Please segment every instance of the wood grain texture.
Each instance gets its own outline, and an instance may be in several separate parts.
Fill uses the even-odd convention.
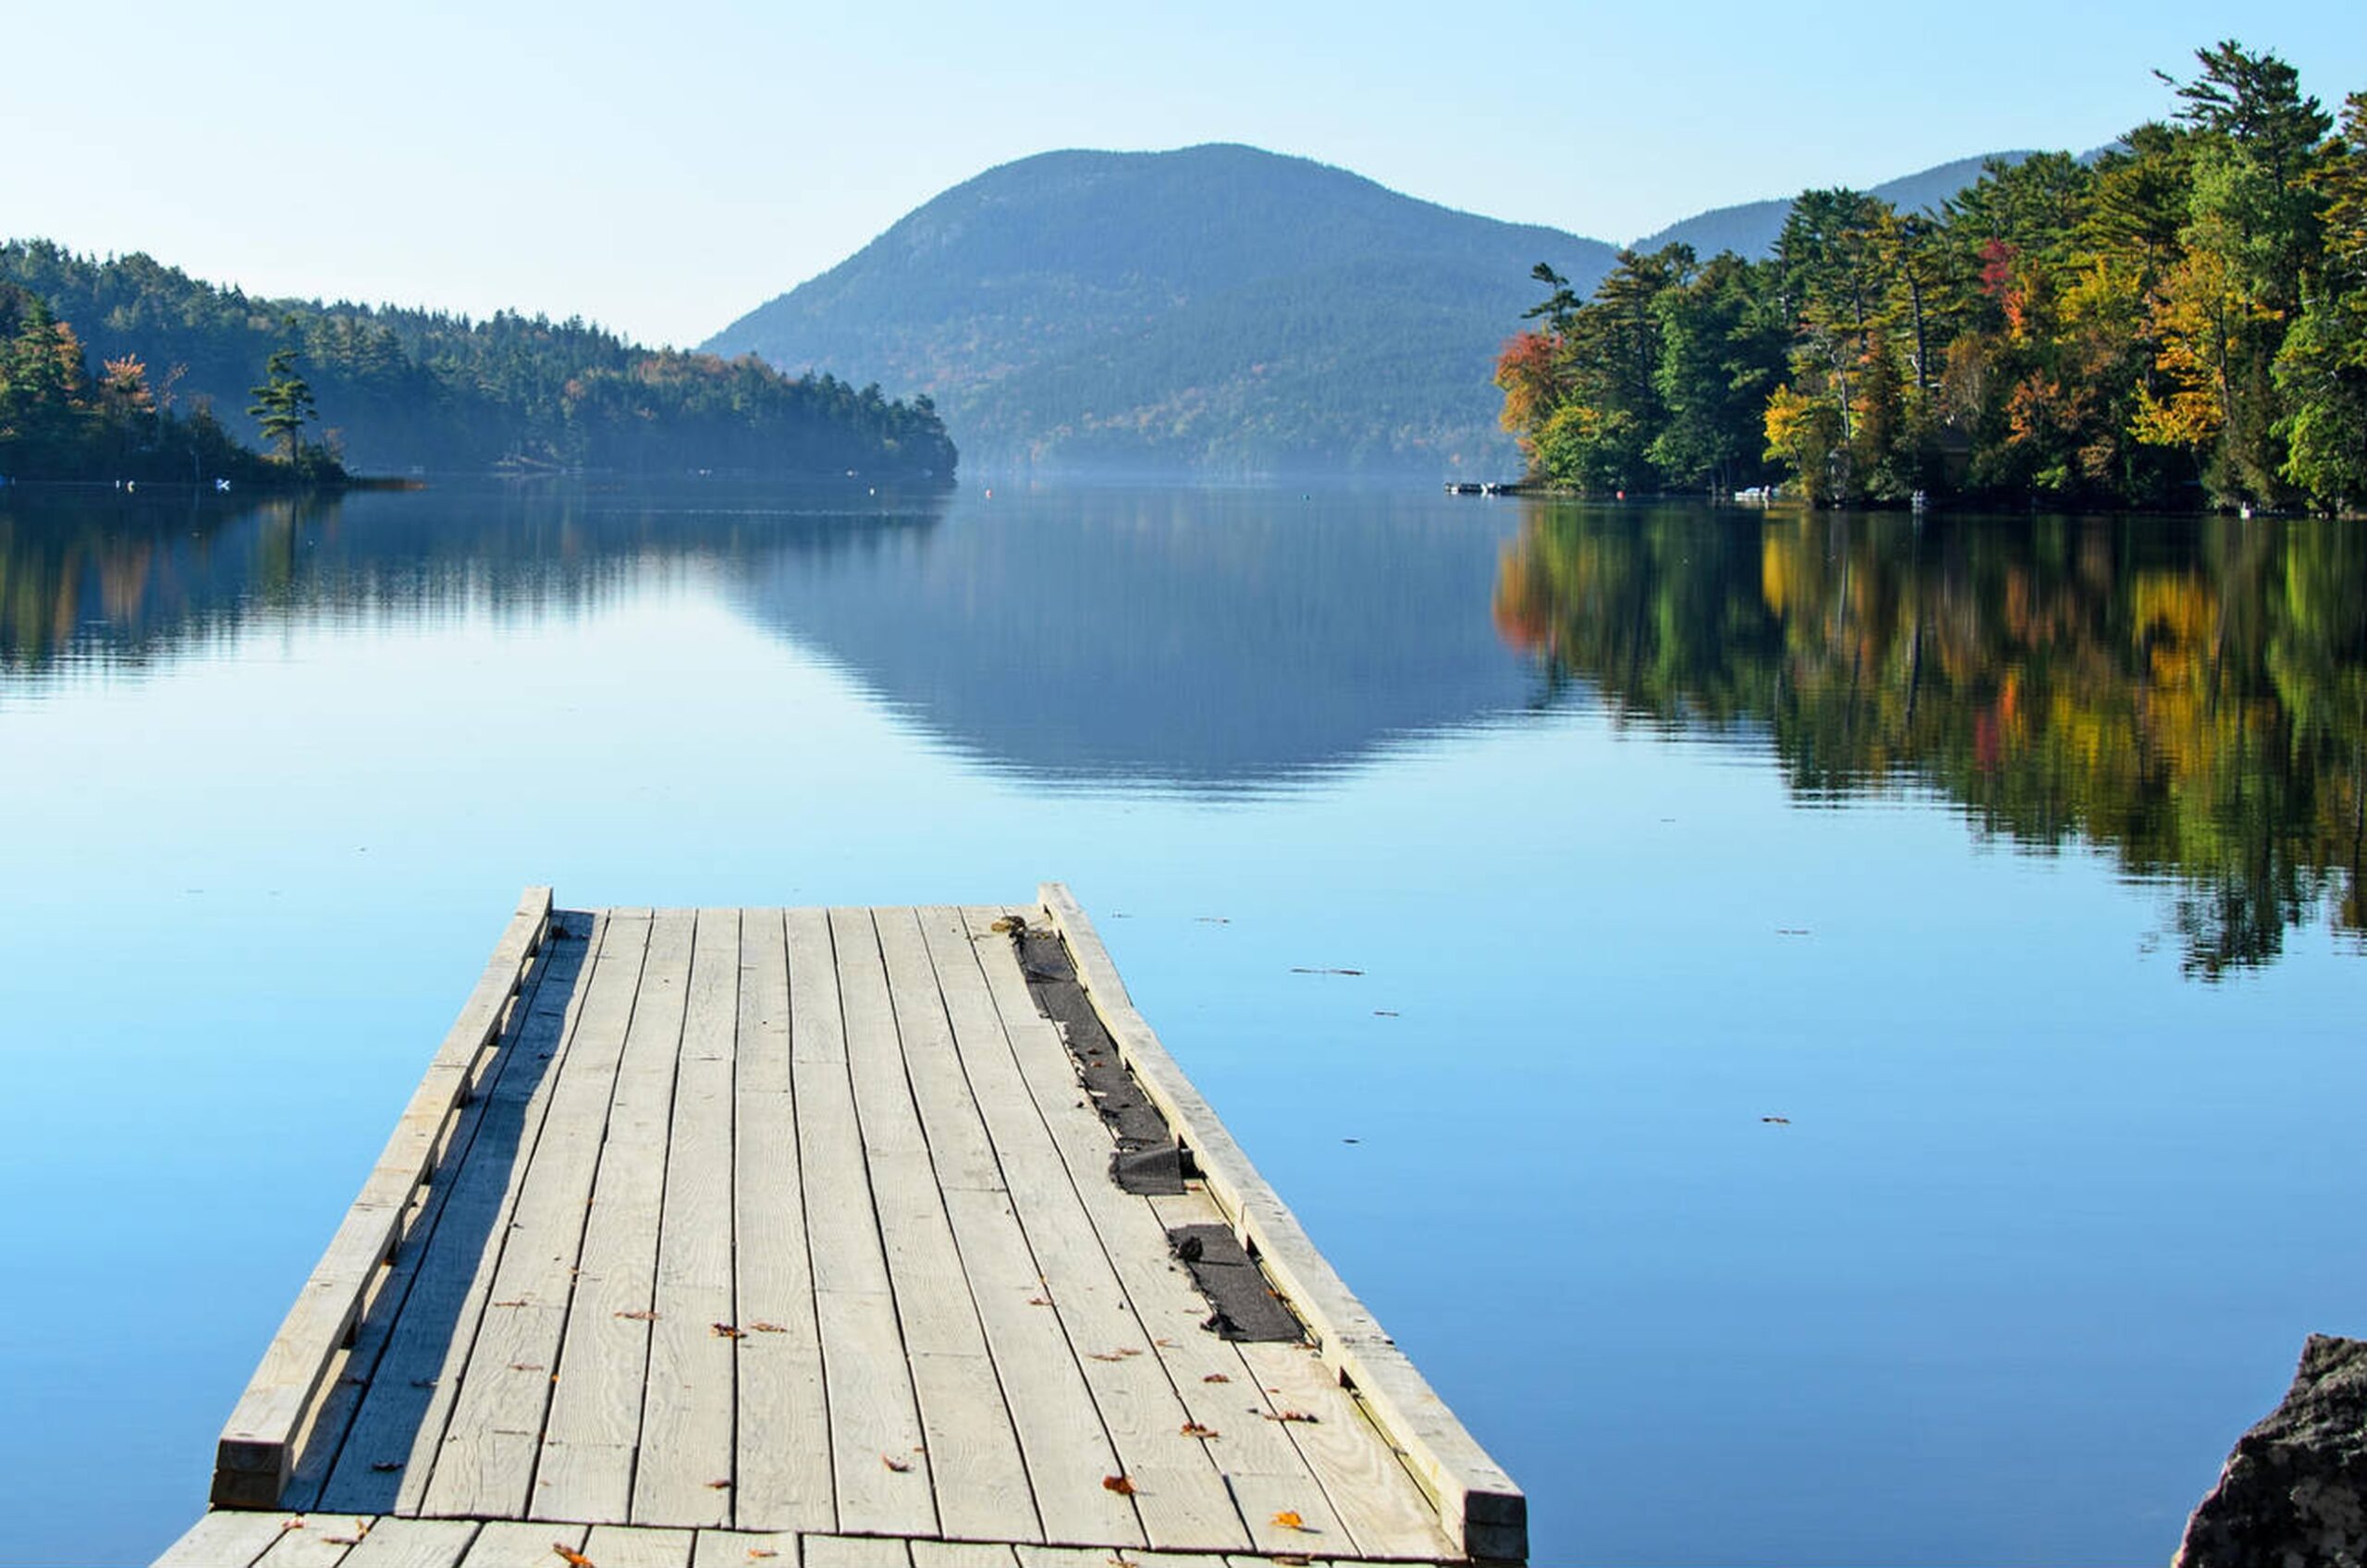
[[[1456,1548],[1474,1556],[1524,1560],[1527,1554],[1526,1499],[1505,1472],[1489,1456],[1346,1286],[1177,1065],[1135,1008],[1091,923],[1063,885],[1048,882],[1039,890],[1043,913],[1066,941],[1085,990],[1131,1071],[1190,1151],[1217,1203],[1317,1338],[1323,1358],[1354,1381],[1378,1426],[1399,1450],[1439,1511],[1446,1536]]]
[[[529,1513],[536,1516],[597,1523],[629,1523],[647,1375],[673,1096],[693,960],[694,916],[689,910],[658,911],[652,923],[648,952],[617,1074],[542,1442]]]
[[[498,1035],[525,970],[545,941],[552,902],[549,888],[531,888],[522,895],[484,972],[432,1061],[355,1201],[268,1347],[218,1439],[213,1498],[220,1505],[276,1507],[292,1476],[298,1438],[328,1371],[361,1316],[366,1295],[398,1240],[416,1187],[425,1176],[457,1103],[473,1081],[479,1058]]]
[[[733,1083],[741,970],[741,915],[738,910],[702,910],[697,915],[664,1170],[661,1231],[632,1509],[635,1523],[683,1526],[730,1524],[735,1472],[736,1326],[733,1320]]]
[[[1127,1194],[1109,1174],[1114,1140],[1083,1090],[1060,1028],[1037,1011],[1001,909],[631,910],[552,914],[542,906],[543,952],[477,1050],[390,1227],[398,1251],[371,1262],[354,1341],[330,1356],[305,1415],[292,1495],[338,1507],[285,1530],[283,1513],[211,1513],[161,1560],[178,1568],[546,1568],[585,1555],[598,1568],[681,1568],[813,1563],[841,1568],[1094,1568],[1114,1560],[1185,1568],[1283,1560],[1444,1562],[1519,1542],[1516,1526],[1434,1501],[1441,1439],[1425,1455],[1359,1378],[1394,1355],[1350,1297],[1313,1313],[1294,1294],[1329,1266],[1292,1253],[1294,1226],[1141,1023],[1080,913],[1062,916],[1082,975],[1139,1080],[1209,1173],[1172,1198]],[[1208,1304],[1167,1248],[1171,1226],[1218,1221],[1247,1236],[1322,1345],[1236,1345],[1202,1328]],[[346,1268],[354,1238],[343,1230],[325,1265]]]
[[[387,1515],[373,1519],[369,1532],[346,1559],[342,1568],[458,1568],[481,1526],[474,1521],[430,1520]]]
[[[348,1366],[362,1370],[361,1382],[343,1378],[333,1398],[349,1397],[355,1407],[337,1442],[308,1438],[288,1500],[292,1505],[388,1514],[402,1507],[405,1477],[415,1475],[422,1487],[441,1439],[442,1421],[490,1289],[493,1265],[532,1150],[575,1018],[579,982],[605,942],[607,918],[575,916],[565,938],[555,916],[548,962],[538,967],[498,1059],[463,1111],[418,1221],[406,1232],[384,1289],[366,1315]]]
[[[215,1509],[205,1513],[155,1560],[152,1568],[248,1568],[277,1541],[290,1516],[280,1513]]]
[[[736,1485],[732,1492],[733,1523],[743,1530],[829,1530],[836,1527],[828,1401],[804,1213],[805,1194],[797,1142],[789,960],[782,912],[751,910],[742,917],[733,1139],[734,1323],[745,1332],[736,1354]]]
[[[440,1379],[422,1435],[435,1441],[432,1467],[414,1458],[403,1473],[397,1511],[440,1516],[515,1519],[527,1516],[538,1452],[577,1271],[608,1110],[647,956],[652,922],[646,912],[610,911],[601,947],[583,986],[567,1052],[558,1062],[542,1130],[525,1166],[492,1263],[490,1283],[470,1299],[483,1302],[471,1340],[453,1341],[460,1373]]]

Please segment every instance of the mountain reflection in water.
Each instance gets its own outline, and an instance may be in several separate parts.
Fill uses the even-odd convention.
[[[1595,509],[1539,503],[1502,554],[1492,609],[1502,636],[1539,660],[1551,692],[1581,683],[1625,722],[1766,736],[1796,796],[1826,802],[1912,783],[1955,801],[1982,830],[2041,851],[2077,839],[2109,849],[2130,876],[2173,884],[2188,970],[2206,977],[2275,959],[2289,928],[2327,913],[2353,938],[2367,925],[2361,875],[2367,792],[2367,533],[2350,524],[2266,520],[1909,518],[1708,513],[1698,508]]]

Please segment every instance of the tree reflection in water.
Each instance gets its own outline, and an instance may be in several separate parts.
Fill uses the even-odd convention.
[[[1907,785],[1940,790],[1984,830],[2042,851],[2074,839],[2111,850],[2129,876],[2171,887],[2187,971],[2206,978],[2275,960],[2289,930],[2321,913],[2354,939],[2367,927],[2361,876],[2367,778],[2367,533],[2342,523],[2292,521],[1935,518],[1708,511],[1697,507],[1600,508],[1540,502],[1502,553],[1492,607],[1502,636],[1539,661],[1548,700],[1581,685],[1621,723],[1765,735],[1797,796],[1828,802]]]

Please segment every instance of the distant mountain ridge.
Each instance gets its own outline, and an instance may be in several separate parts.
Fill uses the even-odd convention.
[[[934,197],[839,266],[742,317],[704,345],[716,353],[755,352],[784,371],[824,370],[931,395],[970,467],[1160,470],[1239,474],[1340,471],[1501,475],[1517,462],[1489,380],[1495,350],[1537,293],[1528,269],[1545,260],[1589,288],[1612,265],[1613,247],[1543,227],[1511,225],[1408,198],[1344,170],[1238,145],[1215,144],[1163,153],[1055,152],[1001,165]]]
[[[1510,477],[1521,459],[1498,422],[1493,358],[1542,292],[1529,275],[1543,261],[1588,293],[1615,262],[1617,247],[1554,228],[1491,220],[1400,194],[1348,170],[1221,142],[1162,153],[1052,152],[999,165],[929,200],[838,266],[742,315],[701,346],[726,356],[754,351],[787,374],[823,373],[931,398],[971,472],[1118,472],[1236,476],[1356,472],[1473,478]],[[1635,243],[1641,251],[1682,239],[1706,258],[1723,249],[1766,255],[1791,205],[1789,197],[1700,214]],[[1986,156],[1956,160],[1873,188],[1901,208],[1933,207],[1979,177]]]
[[[1707,210],[1634,241],[1630,248],[1645,254],[1676,241],[1689,244],[1703,259],[1727,250],[1755,261],[1772,256],[1794,200],[1788,196]],[[1977,181],[1991,159],[2017,165],[2033,154],[2028,150],[2015,150],[1955,160],[1869,188],[1868,193],[1887,202],[1903,213],[1935,209],[1966,187]]]

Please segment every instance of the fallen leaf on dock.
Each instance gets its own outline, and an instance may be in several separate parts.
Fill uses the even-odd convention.
[[[1227,1383],[1231,1381],[1228,1376],[1220,1372],[1208,1374],[1203,1378],[1203,1381],[1208,1383]]]
[[[747,1328],[753,1331],[766,1333],[784,1333],[788,1331],[784,1326],[768,1321],[757,1320],[750,1323]]]
[[[558,1556],[571,1568],[595,1568],[591,1559],[559,1542],[553,1542],[552,1551]]]
[[[885,1453],[881,1453],[881,1460],[884,1465],[892,1472],[906,1473],[912,1471],[913,1465],[910,1461],[900,1460]]]
[[[1271,1520],[1275,1525],[1286,1529],[1303,1531],[1305,1527],[1304,1521],[1300,1513],[1295,1511],[1286,1510],[1276,1513]]]
[[[756,1547],[753,1547],[747,1550],[747,1556],[752,1560],[763,1560],[775,1558],[779,1556],[778,1550],[774,1549]]]
[[[1130,1476],[1122,1474],[1104,1477],[1102,1484],[1106,1489],[1121,1495],[1134,1495],[1137,1490],[1136,1485]]]
[[[712,1325],[711,1331],[714,1336],[731,1340],[735,1340],[745,1337],[743,1330],[730,1324],[717,1322]]]
[[[653,1310],[619,1310],[613,1315],[619,1318],[635,1321],[653,1322],[658,1319],[659,1314]]]
[[[1293,1422],[1318,1424],[1318,1417],[1310,1414],[1295,1410],[1287,1409],[1278,1412],[1261,1412],[1265,1418],[1270,1421],[1286,1423]]]
[[[1186,1437],[1206,1440],[1218,1438],[1220,1434],[1214,1429],[1195,1422],[1186,1421],[1182,1427],[1181,1434]]]
[[[733,1482],[728,1478],[720,1478],[706,1483],[708,1489],[723,1490],[731,1488]]]

